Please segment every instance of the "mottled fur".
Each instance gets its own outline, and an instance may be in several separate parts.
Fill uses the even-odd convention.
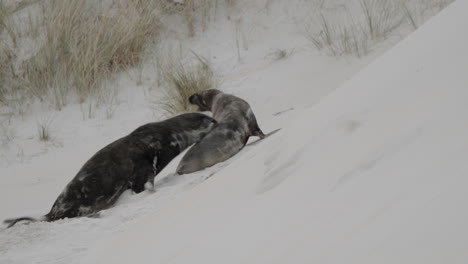
[[[38,219],[26,217],[4,220],[9,228],[20,221],[54,221],[60,219],[91,215],[101,210],[112,206],[124,190],[131,189],[138,194],[145,189],[145,185],[151,187],[155,177],[172,159],[189,146],[203,138],[214,126],[216,121],[210,117],[197,113],[190,113],[181,115],[161,122],[149,123],[138,128],[130,134],[113,142],[99,151],[88,160],[62,192],[53,205],[49,213]]]
[[[210,89],[192,95],[188,98],[190,103],[198,106],[199,111],[211,111],[218,124],[210,133],[199,142],[194,145],[185,155],[178,166],[177,173],[184,174],[194,172],[212,166],[217,163],[224,161],[236,154],[244,147],[250,136],[258,136],[262,138],[265,136],[259,127],[249,104],[244,100],[233,95],[227,94],[215,89]]]

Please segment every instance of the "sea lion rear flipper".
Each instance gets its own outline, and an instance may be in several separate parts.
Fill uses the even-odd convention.
[[[266,137],[266,136],[261,129],[257,127],[257,130],[253,131],[252,135],[255,136],[257,136],[261,138],[262,139]]]
[[[263,135],[263,137],[260,137],[260,139],[254,141],[246,145],[248,146],[252,146],[258,143],[264,139],[272,135],[281,130],[281,128],[280,128],[273,130],[268,133]]]
[[[30,217],[21,217],[19,218],[6,219],[2,222],[5,224],[7,224],[7,228],[9,228],[13,226],[19,222],[24,221],[34,222],[39,221],[43,221],[47,219],[37,219]]]

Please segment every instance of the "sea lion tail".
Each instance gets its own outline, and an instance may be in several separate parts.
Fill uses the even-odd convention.
[[[252,133],[253,136],[257,136],[261,138],[262,139],[266,137],[266,136],[261,129],[257,126],[257,127]]]
[[[41,221],[49,221],[49,219],[47,216],[47,215],[39,218],[25,217],[16,218],[8,219],[4,220],[3,223],[7,225],[7,228],[9,228],[13,226],[19,222],[24,221],[34,222]]]

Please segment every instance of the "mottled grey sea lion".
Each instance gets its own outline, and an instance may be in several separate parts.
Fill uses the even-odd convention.
[[[203,138],[215,126],[216,122],[213,118],[199,113],[184,114],[161,122],[149,123],[138,128],[128,135],[113,142],[99,151],[88,160],[62,192],[56,200],[49,213],[38,219],[27,217],[8,219],[3,222],[10,227],[20,221],[26,220],[31,221],[54,221],[60,219],[91,215],[101,210],[112,206],[124,190],[131,189],[137,193],[141,192],[146,188],[152,188],[155,176],[175,157],[189,146]]]
[[[187,151],[178,166],[177,171],[178,174],[184,174],[194,172],[212,166],[217,163],[224,161],[236,154],[244,147],[250,136],[257,136],[261,138],[265,136],[259,127],[256,119],[249,104],[244,100],[233,95],[227,94],[215,89],[209,89],[192,95],[188,98],[190,103],[198,106],[198,111],[212,111],[213,117],[218,123],[214,129],[200,141]]]

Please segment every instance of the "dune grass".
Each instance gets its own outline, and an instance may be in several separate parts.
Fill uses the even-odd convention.
[[[173,55],[166,56],[165,60],[160,64],[159,71],[161,79],[161,85],[164,89],[164,96],[156,103],[170,116],[193,110],[188,101],[189,96],[195,93],[203,90],[217,88],[218,82],[212,69],[208,61],[202,57],[194,53],[192,53],[195,58],[196,59],[190,62],[185,62],[177,56]]]
[[[106,7],[89,0],[77,0],[71,1],[49,0],[41,2],[42,18],[44,36],[42,46],[34,56],[24,62],[24,84],[29,93],[43,100],[52,99],[56,108],[59,109],[66,104],[67,95],[72,91],[77,95],[80,104],[91,94],[102,87],[103,81],[113,73],[134,65],[140,60],[146,43],[157,35],[159,31],[159,23],[151,0],[142,0],[126,1],[122,4]]]
[[[319,11],[311,15],[311,22],[306,25],[306,36],[318,50],[323,50],[328,54],[335,57],[346,56],[362,57],[368,54],[376,44],[389,38],[399,28],[405,25],[409,25],[414,31],[424,20],[438,12],[454,0],[431,0],[427,1],[417,0],[400,1],[390,0],[357,0],[348,2],[348,9],[353,9],[353,13],[349,10],[345,11],[332,13],[323,12],[322,8],[318,8]],[[421,10],[432,9],[432,14]],[[327,2],[323,1],[322,6]]]

